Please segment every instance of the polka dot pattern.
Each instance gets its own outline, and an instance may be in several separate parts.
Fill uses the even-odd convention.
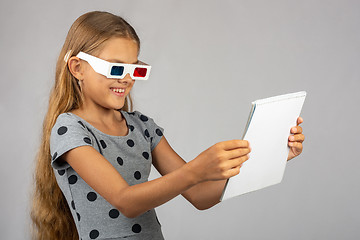
[[[139,180],[140,178],[141,180],[141,173],[138,171],[137,170],[134,174],[135,179]]]
[[[59,135],[62,135],[66,133],[68,129],[67,128],[66,126],[63,126],[59,128],[57,132]]]
[[[147,161],[149,158],[149,153],[147,152],[143,152],[142,155]]]
[[[119,215],[119,211],[116,209],[111,209],[109,212],[109,214],[110,218],[114,219],[118,217]]]
[[[73,185],[74,184],[76,183],[78,179],[76,175],[72,175],[70,176],[69,176],[68,180],[69,184]]]
[[[105,149],[107,146],[105,142],[106,141],[100,140],[100,143],[103,149]]]
[[[120,166],[123,166],[124,162],[122,158],[121,157],[117,157],[117,161]]]
[[[142,228],[141,227],[139,224],[134,224],[132,227],[132,231],[135,233],[140,233]]]
[[[93,230],[89,233],[90,240],[91,239],[95,239],[99,237],[99,231],[95,229]]]
[[[90,192],[87,194],[87,198],[90,202],[94,202],[97,198],[97,194],[94,192]]]
[[[146,137],[150,137],[150,135],[148,130],[147,128],[144,132],[144,133]]]
[[[156,133],[158,136],[162,136],[163,134],[161,130],[160,129],[156,129]]]
[[[147,122],[148,121],[148,117],[144,115],[140,115],[140,119],[144,122]]]
[[[61,147],[67,143],[81,145],[88,144],[93,145],[96,150],[111,162],[129,184],[133,185],[147,180],[151,163],[151,154],[150,149],[153,149],[155,140],[158,143],[159,137],[163,136],[162,128],[156,125],[151,118],[137,112],[124,114],[129,131],[129,135],[114,139],[107,135],[101,134],[88,123],[78,118],[69,125],[64,122],[57,123],[54,136],[59,142]],[[108,232],[102,231],[109,226],[115,225],[119,227],[123,226],[121,221],[127,221],[124,226],[128,226],[126,232],[130,232],[137,234],[144,232],[146,228],[161,226],[159,220],[150,210],[144,215],[145,219],[140,218],[128,219],[121,214],[119,210],[111,206],[104,205],[104,199],[97,194],[93,189],[89,189],[79,177],[71,168],[66,169],[56,170],[59,175],[57,179],[71,185],[77,194],[75,197],[76,201],[72,200],[69,201],[70,209],[73,215],[75,222],[81,222],[88,229],[82,239],[105,239],[111,237],[116,231],[115,227]],[[55,161],[60,153],[67,152],[62,149],[54,147],[54,151],[51,159]],[[78,133],[84,133],[77,138],[72,131],[77,128]],[[97,216],[97,219],[90,219],[88,213],[92,213],[91,216]],[[65,196],[68,200],[70,196]],[[74,118],[72,113],[71,117]]]
[[[130,147],[134,147],[135,144],[133,140],[129,139],[128,141],[127,139],[127,145]]]

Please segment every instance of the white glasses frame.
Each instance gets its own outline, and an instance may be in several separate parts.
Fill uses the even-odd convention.
[[[135,64],[115,63],[109,62],[86,53],[80,51],[76,56],[77,57],[88,62],[95,72],[96,72],[103,75],[108,78],[119,79],[123,79],[128,72],[133,80],[146,80],[148,79],[150,74],[151,66],[147,64],[140,61],[139,60],[139,64]],[[147,69],[146,74],[144,77],[136,77],[133,75],[134,71],[137,68],[145,68]],[[117,66],[125,68],[124,69],[123,73],[121,76],[117,75],[112,75],[111,72],[113,66]]]

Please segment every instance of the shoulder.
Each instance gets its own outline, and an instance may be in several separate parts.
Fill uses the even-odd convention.
[[[128,118],[133,124],[145,127],[147,127],[150,125],[151,125],[155,124],[154,119],[148,115],[143,113],[139,111],[134,111],[132,112],[122,112],[126,114],[127,114]]]
[[[87,145],[88,146],[93,146],[93,142],[90,135],[86,129],[85,125],[75,115],[68,113],[63,113],[58,116],[54,125],[51,131],[50,140],[50,153],[52,157],[52,166],[56,169],[64,169],[70,166],[69,165],[57,160],[65,153],[70,150],[74,148]]]
[[[159,127],[153,118],[148,115],[143,113],[139,111],[134,111],[132,112],[126,112],[124,113],[128,115],[128,120],[129,118],[131,122],[137,125],[142,126],[146,128],[157,128]]]
[[[139,111],[136,111],[132,112],[128,112],[124,113],[127,114],[129,118],[130,122],[128,122],[129,127],[132,129],[139,129],[146,139],[148,139],[151,143],[151,150],[155,149],[154,148],[160,140],[163,135],[164,129],[156,123],[155,123],[154,119],[143,113]]]
[[[71,135],[71,133],[78,134],[80,133],[83,134],[86,127],[85,127],[84,123],[73,114],[69,113],[63,113],[58,116],[54,125],[51,131],[51,136],[60,136]]]
[[[141,120],[143,122],[147,122],[150,118],[152,121],[152,118],[147,115],[143,114],[142,112],[138,111],[134,110],[136,111],[130,112],[124,112],[127,114],[133,119],[136,120]]]
[[[60,114],[57,118],[54,126],[57,125],[71,125],[75,123],[79,124],[78,121],[78,119],[72,114],[68,112]]]

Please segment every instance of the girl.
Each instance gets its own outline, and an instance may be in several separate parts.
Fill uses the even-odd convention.
[[[250,146],[246,140],[235,140],[220,142],[212,146],[187,163],[178,156],[168,143],[161,128],[149,117],[137,111],[132,111],[132,103],[130,93],[136,79],[147,79],[151,67],[138,60],[140,41],[134,29],[122,18],[106,12],[94,11],[80,16],[71,26],[57,62],[55,84],[50,95],[49,107],[43,125],[43,136],[37,159],[35,178],[36,182],[31,215],[34,225],[34,239],[159,239],[163,239],[160,226],[154,208],[181,194],[199,210],[207,209],[218,203],[227,179],[239,173],[241,165],[249,158]],[[303,137],[301,126],[296,126],[289,139],[291,149],[288,159],[301,154]],[[151,181],[147,181],[152,163],[163,177]],[[107,71],[108,66],[112,66],[111,71]],[[299,117],[298,125],[303,121]]]

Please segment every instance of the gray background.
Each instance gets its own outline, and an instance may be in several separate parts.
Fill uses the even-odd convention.
[[[289,162],[282,183],[265,189],[226,201],[206,211],[197,211],[180,196],[157,209],[166,239],[327,239],[360,239],[359,183],[360,179],[359,142],[360,38],[360,1],[330,1],[242,1],[148,1],[45,1],[35,0],[30,1],[0,1],[0,58],[1,78],[0,97],[1,165],[0,172],[1,192],[0,239],[29,239],[29,195],[35,155],[39,142],[41,126],[55,72],[55,63],[68,30],[75,19],[83,13],[94,10],[105,10],[122,16],[134,26],[142,41],[140,59],[154,66],[149,82],[136,82],[134,88],[135,108],[153,117],[158,124],[165,128],[165,134],[173,148],[188,162],[216,142],[242,137],[252,100],[304,90],[308,93],[302,113],[305,138],[303,154]],[[155,171],[150,177],[159,177]]]

